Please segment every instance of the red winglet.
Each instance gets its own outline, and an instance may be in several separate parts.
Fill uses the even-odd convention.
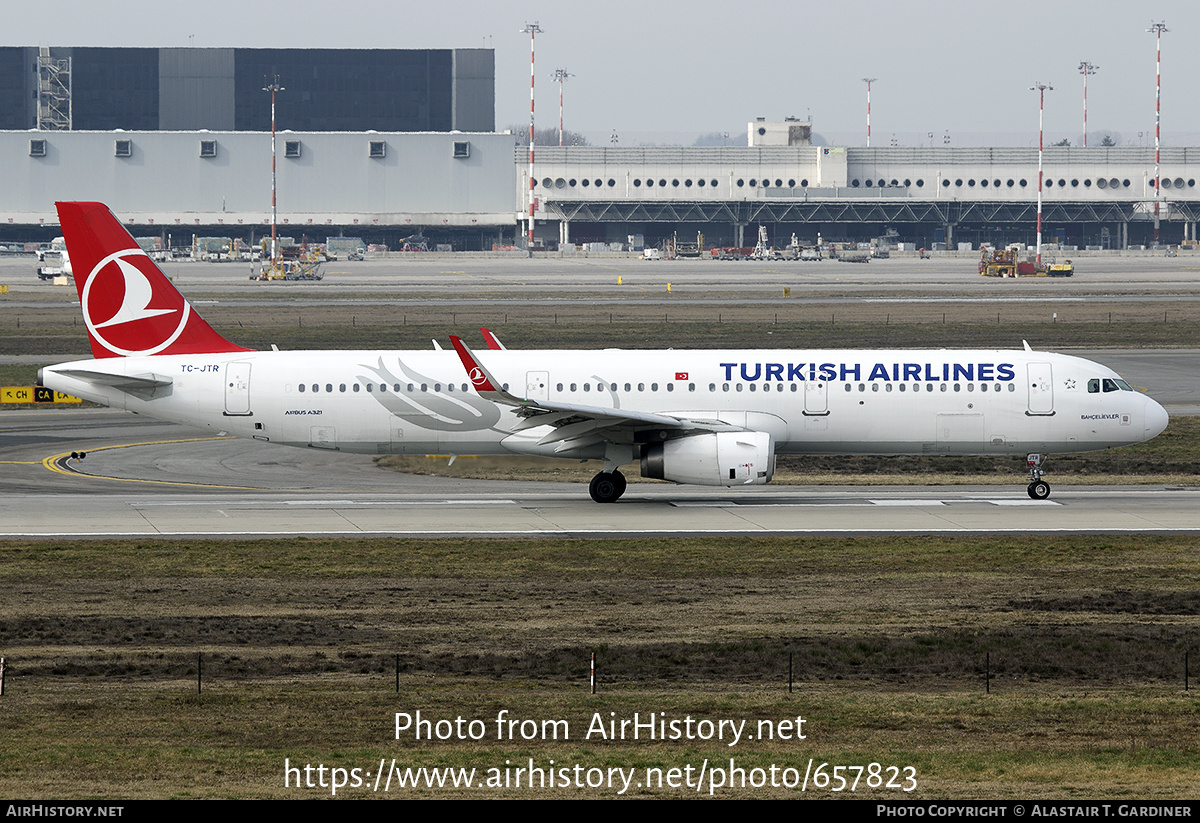
[[[505,350],[505,348],[492,331],[486,328],[481,328],[480,330],[489,349],[490,350]]]
[[[230,342],[214,331],[197,313],[135,241],[104,204],[92,202],[61,202],[56,205],[94,356],[98,358],[163,354],[196,354],[251,351]]]
[[[451,335],[450,339],[455,350],[458,354],[473,386],[479,393],[490,392],[500,392],[499,388],[494,385],[490,376],[459,337]]]

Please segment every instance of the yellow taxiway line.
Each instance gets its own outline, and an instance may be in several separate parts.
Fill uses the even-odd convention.
[[[49,471],[73,477],[84,477],[125,482],[201,488],[213,488],[247,490],[275,490],[270,488],[198,483],[189,482],[116,477],[69,470],[62,467],[58,462],[71,457],[71,451],[45,457],[40,463]],[[163,445],[237,439],[232,437],[207,437],[170,440],[148,441],[135,443],[94,447],[88,451],[95,452],[144,446]],[[37,461],[30,461],[26,464],[35,465]]]

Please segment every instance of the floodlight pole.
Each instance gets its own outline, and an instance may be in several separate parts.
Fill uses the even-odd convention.
[[[532,252],[534,240],[534,216],[535,208],[534,187],[535,183],[534,168],[535,151],[534,96],[535,75],[534,70],[534,48],[535,34],[542,31],[537,23],[528,23],[520,32],[530,34],[530,64],[531,68],[530,99],[529,167],[529,208],[527,232],[528,250]]]
[[[871,104],[870,100],[871,84],[877,80],[877,78],[862,78],[867,85],[867,97],[866,101],[867,105],[866,116],[866,125],[867,129],[866,146],[870,147],[871,130],[870,125],[870,120]]]
[[[1163,21],[1152,23],[1148,31],[1156,34],[1156,92],[1155,115],[1155,162],[1154,185],[1155,190],[1154,213],[1154,243],[1157,248],[1159,241],[1160,225],[1160,125],[1161,75],[1161,34],[1169,30]]]
[[[1038,167],[1037,214],[1036,252],[1036,265],[1041,266],[1042,224],[1043,160],[1043,128],[1044,94],[1045,90],[1054,90],[1051,85],[1038,82],[1029,88],[1039,91],[1039,132]]]
[[[1086,149],[1088,132],[1087,125],[1087,76],[1095,74],[1098,67],[1088,61],[1082,61],[1079,66],[1079,71],[1083,76],[1083,140],[1082,145]]]
[[[558,82],[559,88],[559,146],[563,147],[563,137],[564,133],[563,120],[563,90],[566,79],[574,75],[569,73],[563,68],[557,68],[551,77]]]
[[[271,269],[275,270],[277,259],[277,216],[276,175],[276,93],[285,89],[279,83],[279,78],[277,74],[273,82],[262,89],[271,92],[271,149],[272,155],[271,238]]]

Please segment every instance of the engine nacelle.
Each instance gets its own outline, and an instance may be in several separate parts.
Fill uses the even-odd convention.
[[[772,480],[775,467],[775,459],[772,436],[767,432],[746,431],[698,434],[642,446],[641,475],[650,478],[661,479],[684,484],[717,486],[760,485]]]

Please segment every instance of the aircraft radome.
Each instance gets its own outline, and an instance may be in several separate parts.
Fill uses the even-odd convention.
[[[1027,455],[1029,496],[1043,500],[1051,492],[1041,469],[1044,455],[1105,449],[1143,442],[1162,432],[1169,418],[1159,403],[1135,391],[1110,368],[1084,359],[1023,348],[1012,350],[507,350],[486,330],[487,350],[476,353],[452,336],[453,350],[403,351],[252,351],[227,341],[199,316],[102,203],[66,202],[57,206],[95,359],[45,367],[40,374],[42,385],[115,408],[276,444],[374,454],[536,455],[605,461],[589,487],[593,500],[613,503],[627,488],[619,467],[639,460],[641,475],[686,484],[730,486],[766,484],[773,477],[776,455]]]

